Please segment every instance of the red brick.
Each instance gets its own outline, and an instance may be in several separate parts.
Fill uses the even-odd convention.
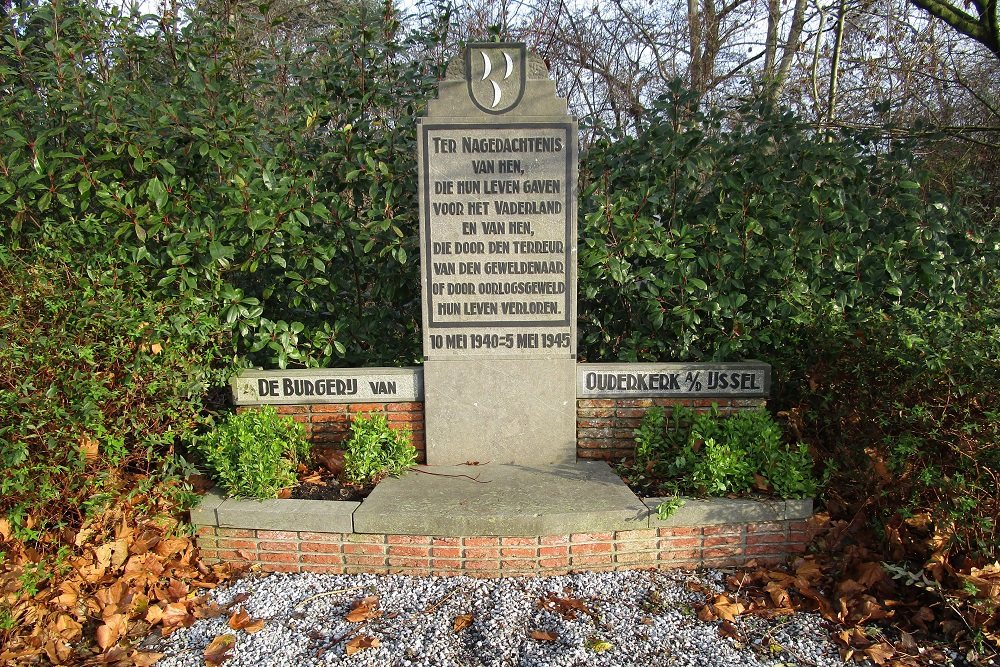
[[[216,527],[212,526],[203,526],[198,528],[196,535],[199,536],[213,537],[217,536],[217,531]]]
[[[230,537],[253,538],[255,534],[254,530],[227,528],[217,528],[218,535],[222,537]]]
[[[387,565],[376,566],[364,565],[366,566],[350,565],[346,565],[344,568],[344,574],[389,574],[389,569]]]
[[[784,535],[779,533],[749,533],[746,538],[747,545],[762,544],[768,544],[783,543],[787,540]]]
[[[612,555],[610,552],[606,554],[596,555],[583,555],[579,556],[575,555],[571,557],[571,563],[574,567],[580,565],[601,565],[611,563],[613,559]]]
[[[263,567],[266,571],[278,573],[297,573],[301,571],[297,564],[268,564]]]
[[[539,555],[543,557],[564,556],[568,556],[569,552],[569,547],[564,545],[560,546],[544,546],[539,548]]]
[[[281,405],[276,407],[277,413],[283,415],[290,415],[307,414],[309,411],[309,406],[305,405]]]
[[[769,522],[765,523],[753,523],[747,524],[746,529],[748,533],[776,532],[785,534],[788,528],[788,524],[785,522]]]
[[[577,418],[609,418],[614,416],[616,410],[612,407],[592,408],[577,407]]]
[[[511,574],[515,572],[528,573],[533,572],[537,562],[533,560],[500,560],[500,568],[505,571],[506,574]]]
[[[418,558],[396,557],[389,556],[388,563],[390,567],[425,568],[429,568],[431,563],[430,558]]]
[[[384,403],[353,403],[348,405],[348,409],[352,414],[373,412],[378,413],[384,412],[386,404]]]
[[[257,542],[253,540],[227,539],[219,539],[218,544],[219,548],[228,549],[257,549]]]
[[[203,559],[217,559],[219,556],[219,551],[214,549],[209,549],[199,548],[199,556]]]
[[[647,408],[627,407],[622,406],[617,408],[615,411],[615,416],[622,418],[636,418],[641,420],[647,412]]]
[[[615,441],[607,439],[597,439],[586,437],[578,437],[577,443],[578,449],[585,449],[583,450],[594,449],[601,450],[612,449],[618,445]]]
[[[702,541],[702,546],[705,547],[730,546],[742,546],[742,536],[736,535],[732,536],[727,536],[705,537]]]
[[[804,553],[807,549],[807,544],[799,542],[795,543],[790,543],[785,546],[785,550],[789,553]]]
[[[441,547],[435,546],[431,548],[431,555],[436,558],[438,557],[445,558],[457,558],[462,556],[462,547]]]
[[[312,415],[312,416],[310,421],[314,424],[331,424],[329,425],[344,424],[346,427],[350,422],[350,416],[345,413],[323,413]]]
[[[569,560],[568,556],[561,556],[563,557],[541,558],[538,562],[540,567],[550,568],[551,567],[564,567],[569,564]]]
[[[261,542],[258,548],[262,551],[297,551],[299,546],[298,542],[291,542],[288,541],[284,542]]]
[[[703,549],[702,556],[705,560],[710,559],[734,556],[742,554],[743,552],[742,548],[738,546],[733,547],[719,547],[708,549]]]
[[[499,546],[499,537],[467,537],[463,540],[465,547],[492,547]]]
[[[626,553],[618,552],[615,556],[615,563],[641,564],[647,564],[651,566],[656,563],[656,552],[636,552]]]
[[[466,547],[464,554],[465,558],[474,559],[495,559],[500,557],[500,550],[497,548],[472,548]]]
[[[576,423],[577,429],[598,428],[607,428],[611,426],[611,424],[608,419],[586,418],[582,418],[578,417]]]
[[[383,534],[368,534],[350,533],[345,535],[346,540],[355,543],[382,544],[386,544],[386,536]]]
[[[406,556],[421,557],[428,558],[431,554],[431,547],[427,546],[418,546],[395,544],[389,545],[389,556]]]
[[[606,542],[610,542],[613,538],[613,533],[609,532],[602,532],[598,533],[575,533],[570,536],[570,541],[574,543],[589,542],[601,541]]]
[[[616,408],[647,408],[654,405],[653,399],[649,398],[638,398],[634,399],[616,399]]]
[[[501,537],[501,546],[537,546],[538,542],[538,538],[532,537]]]
[[[387,547],[385,545],[357,543],[345,543],[343,546],[343,552],[349,554],[380,555],[385,555]]]
[[[701,547],[702,543],[702,538],[698,537],[670,537],[668,538],[661,538],[659,542],[659,549],[663,550]]]
[[[338,565],[341,565],[345,562],[343,556],[338,554],[315,554],[307,553],[301,555],[300,562],[304,564]]]
[[[464,569],[469,570],[499,570],[499,560],[493,559],[488,560],[464,560],[463,565]]]
[[[435,569],[443,568],[450,569],[460,569],[462,566],[462,561],[457,559],[437,558],[432,559],[432,567]]]
[[[387,420],[389,424],[409,426],[410,424],[423,422],[423,416],[413,413],[389,413]]]
[[[560,545],[567,544],[569,540],[568,536],[564,535],[549,535],[539,537],[539,544],[547,546],[548,545]]]
[[[319,574],[341,574],[345,573],[345,567],[342,565],[326,565],[309,564],[301,566],[303,571]]]
[[[300,537],[303,541],[322,542],[341,542],[344,538],[344,534],[340,533],[312,532],[300,532]]]
[[[389,544],[410,545],[431,545],[431,537],[427,536],[413,535],[387,535],[387,541]]]
[[[333,403],[331,404],[316,404],[312,406],[313,413],[340,413],[347,414],[347,404],[343,403]]]
[[[785,550],[784,545],[766,544],[747,546],[744,553],[749,556],[772,555],[777,555],[782,554]]]
[[[385,404],[389,412],[423,412],[424,406],[422,402],[397,402]]]
[[[578,408],[591,408],[614,407],[616,402],[614,399],[577,399],[577,404]]]
[[[667,528],[658,528],[658,535],[661,537],[688,536],[701,535],[701,529],[697,527],[671,527]]]
[[[680,550],[664,550],[659,552],[659,560],[664,561],[687,560],[695,560],[701,558],[701,549],[682,549]]]
[[[659,548],[659,541],[656,537],[643,540],[618,541],[615,545],[615,550],[621,553],[656,550]]]
[[[235,551],[225,550],[220,550],[218,553],[218,557],[223,560],[230,561],[256,561],[256,556],[255,552],[251,552],[243,551],[239,553]]]
[[[743,532],[743,525],[718,525],[716,526],[705,526],[703,529],[703,534],[707,536],[725,536],[729,535],[734,536],[742,536]]]
[[[610,542],[599,542],[597,543],[573,544],[571,547],[570,551],[572,555],[582,554],[597,554],[610,553],[612,550],[612,546]]]
[[[260,539],[275,540],[297,540],[299,536],[297,532],[291,531],[258,530],[257,530],[256,533],[256,537]]]
[[[507,558],[507,557],[514,558],[536,558],[537,547],[506,547],[501,549],[501,556]]]
[[[266,562],[289,563],[294,563],[298,561],[298,554],[285,552],[279,553],[260,552],[258,555],[258,560],[263,563]]]
[[[342,545],[338,543],[308,542],[302,542],[299,549],[304,553],[341,553],[342,549]]]
[[[385,566],[387,561],[385,556],[375,556],[346,553],[345,560],[348,565],[369,566]]]
[[[616,531],[614,535],[614,540],[620,541],[646,539],[656,537],[656,531],[653,529],[638,529],[634,530],[626,530]]]
[[[808,533],[811,527],[809,520],[799,520],[797,521],[793,521],[787,522],[788,527],[790,531],[802,531]]]

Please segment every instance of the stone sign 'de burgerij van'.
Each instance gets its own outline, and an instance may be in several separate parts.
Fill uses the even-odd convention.
[[[425,118],[420,119],[418,143],[424,378],[426,384],[425,407],[428,464],[455,464],[472,460],[527,464],[566,462],[575,459],[576,241],[577,125],[567,113],[566,100],[557,97],[544,63],[521,44],[470,44],[463,56],[452,61]]]

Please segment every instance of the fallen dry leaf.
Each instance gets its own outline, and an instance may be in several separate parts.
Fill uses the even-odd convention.
[[[864,650],[864,654],[878,665],[885,665],[895,654],[895,649],[889,644],[885,642],[881,642],[871,646]]]
[[[105,651],[118,642],[120,638],[124,636],[127,630],[127,619],[125,615],[118,613],[105,618],[105,623],[98,627],[96,631],[96,640],[99,647]]]
[[[357,623],[363,622],[380,616],[381,612],[378,608],[378,596],[370,596],[354,602],[351,610],[345,617],[348,622]]]
[[[369,648],[377,648],[380,644],[379,638],[363,635],[351,639],[346,646],[346,654],[350,656]]]
[[[557,633],[553,632],[549,632],[537,630],[534,630],[529,633],[530,637],[538,641],[544,641],[549,642],[556,641],[558,637]]]
[[[145,652],[135,651],[129,658],[132,664],[138,667],[149,667],[154,664],[165,656],[165,653],[151,652]]]
[[[455,617],[453,625],[453,632],[458,633],[470,626],[474,619],[473,614],[464,614]]]
[[[228,621],[229,627],[234,630],[243,630],[250,635],[260,631],[265,626],[265,621],[261,619],[255,620],[250,615],[243,607],[232,614]]]
[[[231,652],[235,646],[236,640],[235,635],[224,634],[215,637],[205,650],[204,655],[205,662],[207,667],[218,667],[225,661],[232,657]]]
[[[715,613],[721,620],[733,622],[735,617],[746,611],[746,607],[741,603],[733,601],[724,594],[720,594],[712,604],[713,609]]]
[[[571,620],[576,619],[579,613],[590,614],[591,612],[585,603],[580,600],[569,597],[561,597],[546,593],[540,598],[537,604],[539,607],[553,611],[561,615],[564,619]]]

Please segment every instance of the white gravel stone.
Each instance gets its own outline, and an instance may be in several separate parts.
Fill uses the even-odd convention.
[[[202,667],[205,647],[219,634],[235,634],[237,642],[225,667],[246,667],[334,665],[378,667],[574,667],[578,666],[637,667],[785,667],[789,665],[833,666],[843,664],[818,615],[802,613],[772,620],[750,617],[737,618],[738,640],[720,635],[718,622],[701,622],[692,610],[705,596],[690,589],[692,583],[720,593],[723,576],[714,570],[699,573],[634,571],[614,573],[580,573],[554,577],[486,579],[365,575],[272,574],[248,576],[211,592],[212,599],[225,606],[242,592],[249,596],[239,604],[253,617],[267,620],[264,629],[254,634],[229,629],[226,617],[204,619],[163,639],[154,633],[144,646],[166,654],[157,667]],[[539,599],[545,593],[583,601],[589,611],[570,618],[540,606]],[[382,616],[359,624],[345,621],[353,602],[369,595],[377,595]],[[355,634],[377,637],[381,645],[346,656],[346,644]],[[459,633],[452,631],[455,617],[472,613],[474,623]],[[539,641],[528,636],[533,630],[555,633],[555,641]],[[598,652],[593,649],[597,641],[609,642],[611,648]]]

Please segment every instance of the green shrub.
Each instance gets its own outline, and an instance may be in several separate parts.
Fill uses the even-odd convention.
[[[351,426],[351,437],[347,444],[344,472],[347,479],[355,483],[364,484],[372,483],[385,476],[398,476],[416,464],[416,451],[411,442],[411,433],[407,430],[399,430],[390,428],[384,415],[374,413],[366,417],[356,415]]]
[[[208,388],[223,383],[231,368],[221,360],[225,336],[216,322],[204,313],[204,303],[192,295],[160,300],[151,299],[133,279],[129,267],[95,259],[87,270],[70,263],[61,248],[27,248],[15,251],[0,246],[0,332],[0,455],[0,518],[7,518],[17,538],[45,549],[53,543],[36,544],[49,531],[75,530],[133,481],[156,473],[182,444],[206,424],[204,401]]]
[[[195,446],[207,464],[216,482],[221,485],[227,495],[233,497],[247,497],[260,499],[275,498],[281,490],[293,486],[297,480],[295,472],[298,462],[308,459],[310,448],[303,425],[288,417],[280,416],[272,405],[259,408],[231,415],[219,426],[196,440]]]
[[[709,413],[694,414],[689,408],[675,407],[668,423],[663,408],[653,407],[647,411],[636,433],[636,459],[634,465],[621,467],[624,475],[635,485],[642,486],[658,496],[663,490],[713,496],[740,495],[767,490],[782,498],[812,497],[817,492],[817,483],[812,472],[813,461],[805,445],[790,447],[784,443],[781,428],[766,410],[744,410],[722,419],[715,408]]]

